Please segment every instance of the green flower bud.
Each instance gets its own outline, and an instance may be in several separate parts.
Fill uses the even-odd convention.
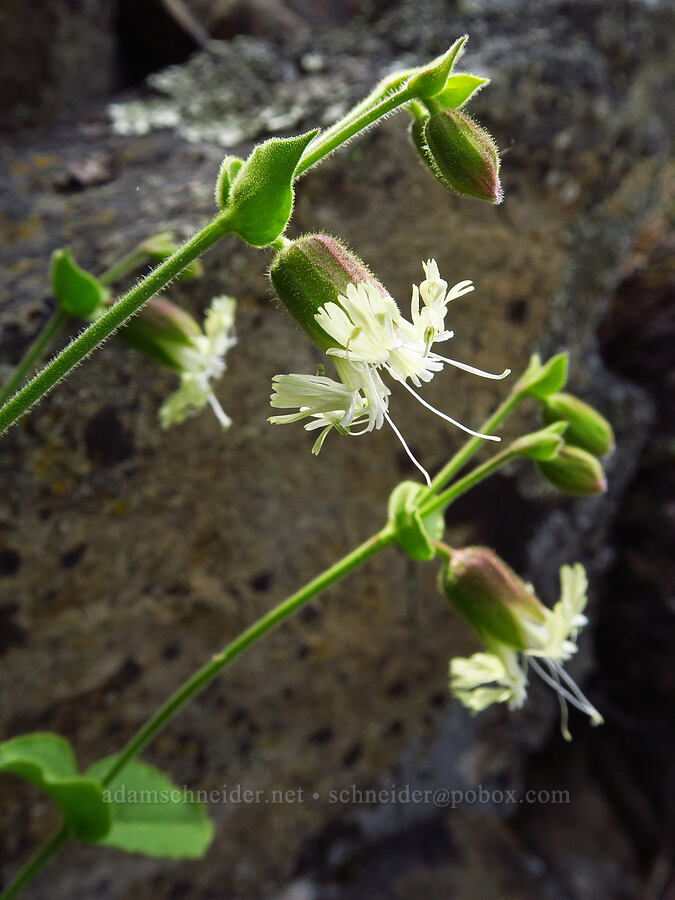
[[[597,458],[579,447],[565,445],[554,459],[543,461],[537,464],[542,475],[562,492],[573,495],[591,495],[605,492],[607,488],[605,473]]]
[[[524,650],[527,645],[528,638],[524,627],[525,623],[541,622],[545,620],[544,608],[534,594],[512,569],[489,548],[477,546],[471,546],[460,550],[452,550],[448,564],[441,573],[441,589],[449,601],[487,645],[493,640],[517,650]]]
[[[614,435],[610,423],[593,407],[574,396],[567,393],[555,393],[547,397],[542,404],[542,414],[546,422],[565,420],[569,426],[565,434],[565,439],[567,443],[580,447],[595,456],[602,457],[614,449]]]
[[[430,166],[435,176],[445,187],[461,196],[469,197],[499,204],[503,199],[503,192],[499,179],[500,160],[497,145],[489,133],[465,113],[450,108],[432,114],[424,123],[423,131],[424,151],[420,151],[424,162]],[[413,138],[419,150],[418,140],[413,133]]]
[[[338,239],[326,234],[312,234],[297,239],[289,243],[276,254],[270,269],[270,279],[279,298],[289,312],[323,352],[335,345],[335,341],[316,323],[315,316],[320,308],[331,302],[337,302],[338,296],[345,293],[348,285],[365,281],[375,286],[386,296],[386,291],[361,260],[353,254]]]
[[[421,116],[421,118],[414,118],[410,125],[410,137],[419,155],[423,162],[435,177],[441,181],[438,172],[434,165],[433,159],[426,144],[425,130],[428,119]]]
[[[179,373],[184,371],[183,358],[185,354],[185,348],[191,346],[194,339],[202,333],[198,323],[188,312],[162,297],[153,297],[128,323],[118,330],[117,334],[125,343],[163,365]]]

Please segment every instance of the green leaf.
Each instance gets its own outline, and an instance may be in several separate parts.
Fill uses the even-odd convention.
[[[112,828],[98,843],[102,845],[155,857],[176,858],[199,858],[205,853],[212,839],[213,825],[204,807],[186,792],[172,783],[158,769],[134,760],[127,764],[120,774],[104,789],[103,796],[110,805],[112,816]],[[88,771],[90,775],[102,779],[113,764],[115,757],[109,757],[94,764]]]
[[[215,197],[216,203],[221,210],[225,208],[227,204],[232,184],[244,163],[242,159],[236,156],[228,155],[223,160],[220,167],[215,190]]]
[[[422,99],[436,97],[444,88],[454,64],[462,52],[463,46],[468,39],[468,35],[464,35],[456,40],[446,53],[432,61],[429,65],[425,66],[409,79],[407,88],[411,96]]]
[[[443,512],[439,510],[429,514],[422,519],[419,510],[420,505],[429,495],[428,488],[415,482],[406,481],[398,484],[390,496],[388,506],[389,523],[396,529],[396,541],[411,558],[418,561],[432,560],[436,552],[431,542],[442,537],[445,525]]]
[[[522,436],[513,442],[510,449],[520,455],[535,460],[546,461],[555,458],[565,443],[563,437],[569,425],[566,421],[558,420],[543,429]]]
[[[445,514],[443,509],[439,508],[421,518],[422,527],[429,540],[434,541],[441,541],[445,530]]]
[[[559,392],[567,380],[568,354],[564,352],[549,359],[546,363],[542,364],[539,356],[535,354],[531,357],[528,367],[517,384],[515,389],[523,396],[531,396],[544,401],[549,395]]]
[[[475,76],[468,74],[459,74],[450,77],[441,93],[436,96],[436,101],[440,103],[446,108],[456,109],[463,105],[476,93],[485,85],[489,83],[489,79]]]
[[[83,841],[95,842],[103,838],[110,828],[111,818],[109,810],[104,800],[101,786],[94,778],[78,775],[75,759],[71,746],[63,737],[49,733],[37,733],[18,737],[0,744],[0,771],[16,775],[30,782],[50,795],[58,805],[72,834]]]
[[[50,264],[50,279],[53,293],[62,309],[70,315],[87,318],[103,303],[108,296],[106,288],[93,276],[79,267],[75,262],[67,249],[57,249],[52,254]]]
[[[273,138],[255,147],[248,159],[238,170],[231,185],[225,209],[229,212],[232,230],[248,243],[257,247],[267,246],[277,239],[284,231],[291,215],[294,197],[293,184],[295,171],[305,149],[319,131],[315,129],[302,135],[291,138]]]

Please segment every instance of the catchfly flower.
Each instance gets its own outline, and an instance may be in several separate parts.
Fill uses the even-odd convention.
[[[445,420],[474,436],[498,442],[498,437],[476,432],[432,406],[415,390],[448,365],[485,378],[501,379],[510,374],[510,369],[495,375],[432,351],[432,345],[450,340],[454,333],[445,328],[445,317],[449,303],[474,289],[472,281],[463,281],[448,290],[448,283],[441,277],[435,259],[423,263],[425,278],[419,286],[413,286],[409,320],[403,316],[394,300],[372,276],[357,281],[349,280],[343,290],[313,311],[314,328],[319,327],[320,344],[335,365],[339,381],[323,375],[278,375],[274,377],[271,404],[274,408],[299,408],[296,413],[270,417],[269,422],[281,425],[307,417],[306,430],[322,429],[313,447],[313,453],[318,454],[329,432],[334,429],[340,433],[355,436],[381,428],[385,421],[391,426],[408,455],[430,484],[430,476],[412,453],[389,414],[390,390],[381,376],[387,375],[404,387],[424,406]]]
[[[511,709],[522,707],[527,695],[528,674],[530,668],[557,693],[561,709],[561,725],[563,736],[569,740],[568,702],[586,714],[594,725],[603,723],[601,716],[562,666],[577,652],[577,633],[588,622],[583,612],[586,605],[588,585],[585,570],[581,564],[563,566],[560,571],[560,599],[551,610],[539,602],[530,586],[521,581],[503,561],[487,548],[475,547],[452,552],[448,568],[442,577],[445,596],[475,629],[485,645],[487,652],[478,652],[467,658],[455,658],[450,661],[450,690],[474,714],[495,703],[506,702]]]
[[[180,387],[164,401],[159,411],[160,424],[164,429],[181,422],[190,415],[210,405],[222,428],[229,428],[231,420],[224,411],[213,391],[212,382],[221,377],[226,368],[225,357],[228,350],[237,343],[234,334],[234,321],[236,302],[232,297],[223,295],[214,298],[205,316],[203,332],[197,326],[197,331],[188,335],[187,340],[173,341],[165,349],[170,351],[172,366],[180,373]]]

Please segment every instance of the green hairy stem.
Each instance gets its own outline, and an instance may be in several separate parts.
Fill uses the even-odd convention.
[[[116,302],[107,312],[90,325],[49,363],[22,389],[0,409],[0,434],[5,431],[46,394],[80,362],[109,337],[128,319],[142,307],[144,303],[161,290],[191,262],[197,258],[230,229],[227,214],[221,214],[215,218]]]

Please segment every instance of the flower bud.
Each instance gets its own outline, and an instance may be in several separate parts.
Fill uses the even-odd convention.
[[[289,243],[276,254],[270,269],[270,279],[279,298],[289,312],[322,351],[335,346],[335,341],[318,324],[315,317],[320,308],[331,302],[336,303],[340,294],[344,294],[349,284],[357,284],[364,281],[373,285],[386,296],[386,291],[361,260],[353,254],[338,239],[326,234],[312,234],[297,239]]]
[[[165,366],[177,372],[183,372],[184,368],[183,359],[186,347],[191,347],[194,338],[201,334],[201,330],[197,322],[188,312],[162,297],[153,297],[134,317],[118,331],[117,335],[130,346]]]
[[[523,622],[543,622],[545,618],[544,609],[538,599],[512,569],[489,548],[477,546],[471,546],[460,550],[452,550],[450,560],[441,575],[441,587],[447,599],[474,629],[485,643],[497,641],[513,649],[522,650],[526,647],[527,637]]]
[[[568,428],[565,434],[565,442],[580,447],[598,458],[607,454],[614,448],[613,430],[609,422],[591,406],[578,398],[567,393],[556,393],[547,397],[542,404],[542,412],[544,420],[549,423],[561,420],[568,422]]]
[[[410,125],[410,137],[421,159],[434,176],[447,187],[440,177],[426,143],[425,132],[426,126],[428,119],[424,118],[414,118]]]
[[[448,189],[460,195],[499,204],[503,199],[503,192],[499,179],[500,160],[497,146],[490,134],[464,112],[452,109],[445,109],[431,115],[424,124],[423,133],[425,151],[420,151],[423,159],[431,168],[438,180]],[[413,134],[413,138],[419,150],[418,142]]]
[[[542,475],[562,492],[573,495],[591,495],[605,492],[607,488],[606,476],[603,469],[596,457],[580,447],[565,445],[554,459],[543,461],[537,464]]]

